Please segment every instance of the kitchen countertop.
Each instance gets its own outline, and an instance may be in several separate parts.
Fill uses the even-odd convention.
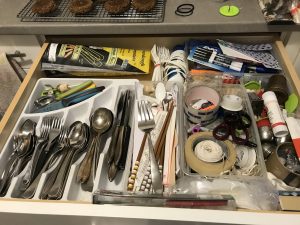
[[[235,17],[225,17],[220,15],[218,11],[219,7],[223,4],[221,0],[167,0],[165,14],[164,22],[160,23],[108,23],[86,22],[77,23],[73,22],[21,22],[17,15],[20,10],[24,7],[28,0],[14,0],[10,1],[4,0],[0,0],[0,34],[29,34],[56,35],[109,34],[174,34],[197,33],[242,33],[265,32],[300,31],[300,26],[296,25],[282,25],[270,26],[266,25],[265,21],[258,4],[256,0],[231,0],[232,4],[240,7],[240,14]],[[186,17],[177,16],[174,12],[177,6],[183,3],[190,3],[194,4],[195,8],[193,15]]]

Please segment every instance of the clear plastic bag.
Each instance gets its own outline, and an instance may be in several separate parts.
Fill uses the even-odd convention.
[[[290,10],[292,3],[293,0],[259,0],[259,4],[262,10],[264,15],[267,22],[271,24],[286,23],[288,24],[293,23],[293,19],[291,15]]]
[[[237,207],[246,209],[257,210],[277,210],[279,205],[278,202],[278,193],[270,183],[265,179],[258,178],[254,178],[250,180],[245,181],[241,180],[239,181],[235,180],[235,181],[227,179],[197,179],[194,177],[185,176],[177,180],[176,185],[171,188],[170,193],[187,194],[224,195],[229,195],[233,196],[236,202]]]

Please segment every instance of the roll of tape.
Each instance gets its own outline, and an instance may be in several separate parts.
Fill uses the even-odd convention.
[[[184,99],[184,104],[185,114],[191,117],[191,121],[201,122],[212,121],[216,119],[218,110],[220,106],[220,96],[218,92],[214,89],[207,86],[201,85],[197,86],[195,86],[186,91]],[[213,109],[203,110],[196,109],[191,106],[196,102],[194,101],[201,100],[199,99],[207,100],[213,103],[215,106]]]
[[[291,171],[286,167],[282,164],[284,164],[286,160],[278,156],[284,151],[287,149],[289,151],[295,151],[293,144],[293,143],[288,142],[280,145],[277,148],[274,152],[272,152],[266,162],[267,171],[271,172],[272,173],[278,178],[288,185],[294,187],[300,187],[300,174],[295,173]]]
[[[199,132],[201,133],[196,133],[190,136],[186,142],[185,147],[185,158],[188,166],[199,174],[205,176],[217,176],[223,173],[223,172],[231,170],[233,168],[236,161],[236,152],[233,145],[230,141],[227,140],[222,142],[226,147],[227,153],[225,154],[226,156],[223,161],[211,163],[202,161],[203,160],[198,159],[194,152],[194,149],[197,144],[202,140],[206,138],[212,140],[214,140],[212,133],[213,132]]]
[[[200,124],[206,125],[213,122],[217,119],[218,115],[218,111],[213,112],[208,114],[204,114],[201,116],[196,116],[192,114],[188,111],[188,109],[184,104],[184,110],[185,114],[190,122],[194,123],[195,124],[202,123]]]
[[[238,145],[236,148],[237,156],[237,160],[236,165],[241,169],[248,170],[246,169],[251,168],[255,165],[257,156],[256,155],[255,149],[253,148],[245,147],[247,146]]]
[[[210,120],[204,120],[204,121],[200,119],[198,119],[187,114],[186,115],[187,119],[189,123],[197,125],[195,124],[201,124],[201,126],[206,126],[213,123],[215,120],[216,122],[217,116],[213,118]]]

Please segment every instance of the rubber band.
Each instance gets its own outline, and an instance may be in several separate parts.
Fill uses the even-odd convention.
[[[175,14],[179,16],[189,16],[193,14],[194,9],[194,5],[192,4],[182,4],[178,6],[175,11]]]
[[[180,13],[188,13],[194,10],[194,5],[192,4],[182,4],[178,6],[176,10],[177,11]]]

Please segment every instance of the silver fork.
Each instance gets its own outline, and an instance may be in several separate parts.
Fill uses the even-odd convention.
[[[48,142],[46,142],[48,135],[49,131],[51,127],[51,123],[50,118],[44,118],[42,122],[40,130],[41,130],[41,132],[40,137],[38,137],[33,154],[29,162],[28,163],[28,167],[26,172],[24,176],[20,187],[20,191],[24,191],[27,189],[31,182],[33,177],[33,173],[35,168],[36,162],[39,155],[43,146],[44,145]]]
[[[61,129],[62,123],[61,118],[55,117],[50,117],[51,122],[51,126],[48,136],[48,143],[46,149],[45,147],[45,152],[48,152],[50,148],[51,144],[55,138],[59,135]]]
[[[53,153],[51,155],[41,170],[38,175],[26,190],[22,195],[23,198],[32,198],[34,195],[39,182],[41,177],[43,173],[53,166],[59,157],[58,157],[60,152],[61,152],[64,147],[64,140],[66,139],[67,135],[67,130],[66,128],[62,128],[57,140],[57,147]]]
[[[151,138],[150,133],[155,127],[155,123],[153,114],[150,107],[147,102],[142,100],[138,102],[138,128],[148,135],[148,141],[150,162],[151,174],[152,182],[152,186],[154,193],[161,193],[162,191],[162,179],[160,174],[159,171],[158,163],[155,158],[154,149]]]
[[[56,159],[52,161],[49,167],[52,168],[52,171],[48,173],[47,177],[41,192],[40,198],[43,199],[47,199],[48,194],[53,184],[54,183],[61,166],[61,165],[65,158],[66,154],[67,153],[63,152],[68,150],[67,135],[68,137],[68,128],[64,128],[64,133],[59,140],[59,145],[60,153]]]

